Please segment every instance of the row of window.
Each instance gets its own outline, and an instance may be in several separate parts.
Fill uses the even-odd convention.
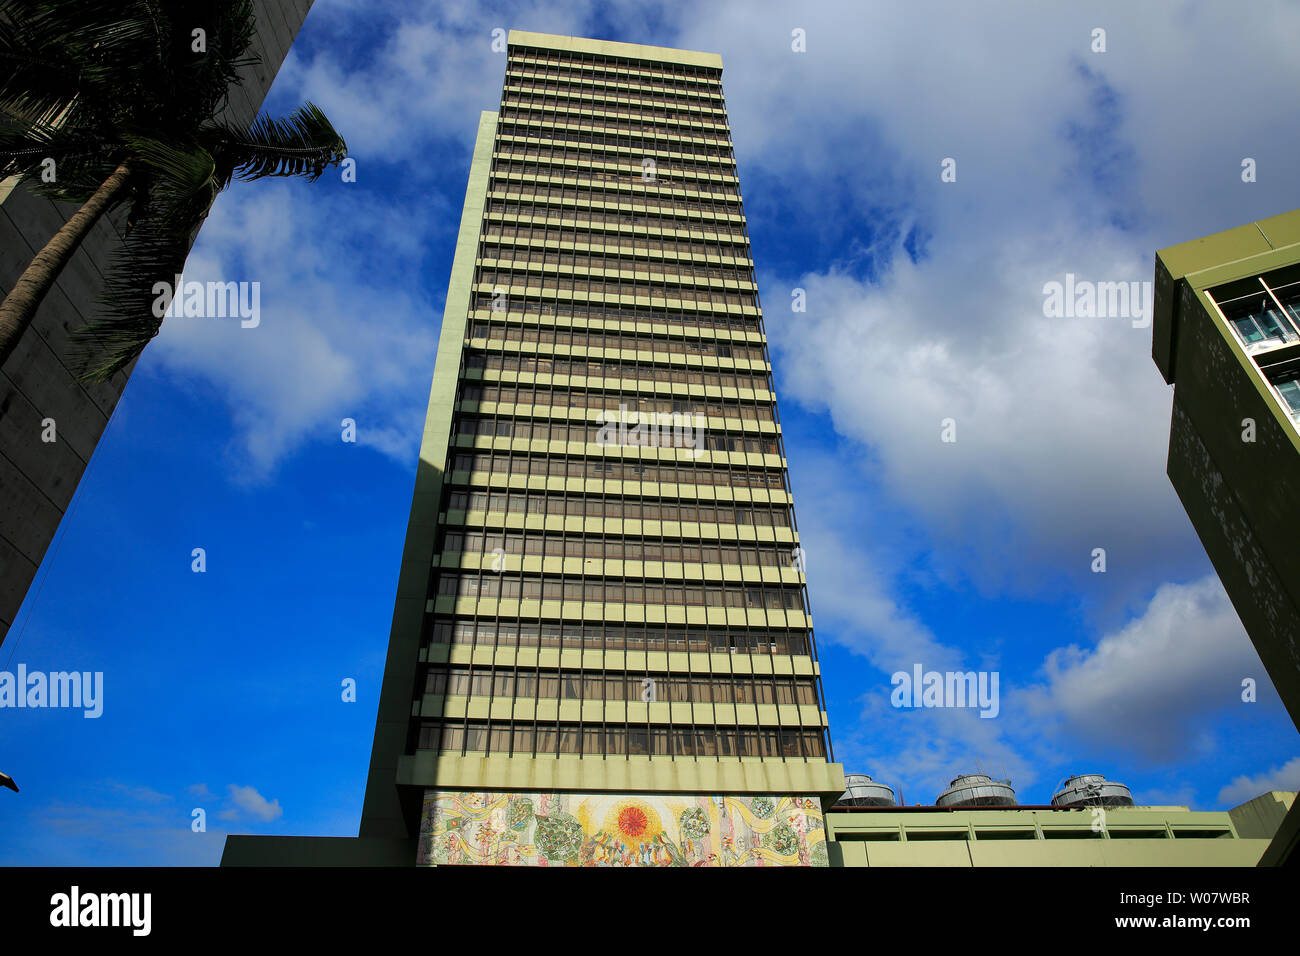
[[[680,338],[621,332],[602,332],[562,326],[538,326],[513,323],[476,321],[470,326],[469,337],[489,340],[494,343],[534,343],[571,348],[631,350],[677,354],[692,354],[706,357],[736,359],[754,362],[766,362],[766,351],[760,346],[746,346],[713,339]]]
[[[637,60],[588,54],[549,51],[519,48],[512,48],[508,54],[507,69],[524,71],[527,75],[561,77],[605,77],[613,80],[634,78],[655,81],[650,85],[662,85],[669,88],[681,87],[709,89],[720,89],[720,69],[648,60]]]
[[[599,119],[618,117],[683,130],[696,130],[705,135],[725,135],[727,128],[725,115],[701,111],[698,106],[684,103],[680,106],[671,108],[646,104],[632,104],[614,99],[599,98],[582,94],[580,90],[528,91],[520,87],[512,88],[506,87],[501,105],[516,111],[516,115],[531,115],[546,122],[554,118],[571,123],[574,115],[582,111],[588,111]]]
[[[541,455],[477,453],[473,454],[457,454],[452,460],[452,470],[460,472],[486,472],[493,475],[546,476],[697,485],[785,489],[784,473],[777,470],[678,465],[668,462],[647,462],[643,460],[569,457]]]
[[[783,567],[798,568],[799,554],[789,547],[719,544],[579,536],[554,533],[448,532],[445,536],[442,550],[444,554],[487,554],[500,551],[507,566],[510,557],[541,556],[590,559],[664,562],[690,564]]]
[[[493,168],[492,182],[494,187],[502,182],[523,177],[531,181],[566,184],[570,183],[627,186],[670,186],[676,189],[739,198],[739,192],[734,184],[700,181],[683,174],[673,175],[665,168],[640,164],[626,169],[563,168],[539,164],[497,162]],[[659,195],[647,191],[646,195]]]
[[[543,577],[509,575],[503,571],[440,573],[437,594],[448,597],[512,600],[562,601],[616,604],[637,604],[655,606],[684,606],[805,611],[801,587],[719,585],[697,586],[625,581],[600,578],[576,579],[559,576]]]
[[[464,402],[477,402],[549,406],[558,408],[616,410],[624,407],[630,412],[687,414],[776,423],[775,405],[769,402],[726,402],[687,398],[647,397],[636,393],[600,392],[510,384],[486,385],[470,384],[462,388],[460,399]]]
[[[645,158],[653,159],[658,171],[673,175],[688,176],[696,173],[706,177],[726,176],[735,179],[735,168],[721,161],[693,161],[674,154],[670,151],[661,154],[651,151],[634,154],[616,148],[604,149],[594,145],[579,147],[542,147],[531,144],[502,142],[496,151],[497,161],[515,163],[526,161],[537,164],[560,165],[569,168],[595,168],[603,165],[621,167],[629,165],[639,173]]]
[[[570,359],[541,355],[487,353],[466,349],[464,358],[466,370],[502,371],[535,374],[579,376],[587,379],[600,378],[611,380],[658,382],[746,389],[756,392],[770,392],[768,376],[725,371],[703,370],[590,359]]]
[[[825,739],[820,731],[628,726],[622,725],[556,724],[467,721],[453,722],[421,722],[416,745],[418,749],[455,753],[495,753],[524,756],[553,755],[674,755],[681,756],[826,758]]]
[[[493,146],[493,155],[507,159],[530,157],[543,160],[564,157],[565,164],[590,165],[634,163],[639,164],[648,156],[660,165],[669,164],[668,169],[694,170],[708,176],[722,176],[736,181],[736,161],[729,150],[717,150],[694,143],[643,143],[621,142],[614,136],[606,143],[600,137],[577,138],[553,137],[545,130],[526,130],[518,136],[509,130],[499,130]]]
[[[587,230],[621,231],[633,227],[687,234],[694,239],[715,237],[720,241],[728,241],[738,244],[747,244],[747,237],[741,225],[722,221],[707,220],[687,215],[674,217],[661,211],[659,215],[649,215],[610,208],[584,208],[543,206],[516,203],[490,197],[486,206],[486,216],[500,215],[506,222],[514,221],[523,226],[539,223],[564,223],[568,235]]]
[[[735,162],[731,147],[728,140],[693,138],[688,141],[653,128],[647,128],[639,132],[613,130],[604,126],[600,132],[574,124],[568,127],[546,126],[525,120],[516,120],[502,116],[498,123],[498,137],[509,136],[547,145],[558,143],[590,144],[608,148],[614,146],[626,148],[638,152],[659,148],[672,150],[691,157],[714,157]]]
[[[589,130],[609,131],[619,138],[645,139],[667,141],[680,141],[685,145],[703,144],[720,147],[728,142],[726,129],[706,128],[701,124],[696,128],[685,127],[671,121],[649,123],[628,121],[550,110],[502,107],[499,112],[501,121],[516,128],[537,130],[546,129],[548,138],[559,138],[562,132]]]
[[[567,671],[525,669],[434,667],[427,671],[424,693],[437,696],[471,696],[482,699],[585,700],[770,704],[791,705],[818,705],[817,689],[814,678],[777,675],[690,675],[654,673]]]
[[[1248,351],[1253,352],[1262,348],[1294,343],[1300,340],[1300,333],[1296,330],[1300,322],[1300,284],[1271,288],[1260,278],[1261,288],[1253,293],[1216,303]]]
[[[592,82],[573,82],[547,78],[513,77],[507,73],[503,89],[504,96],[523,98],[565,105],[574,108],[591,108],[598,109],[615,108],[639,111],[644,115],[684,116],[725,121],[725,106],[719,97],[692,92],[676,91],[663,92],[610,87]]]
[[[566,648],[608,652],[704,653],[767,657],[777,655],[810,656],[809,636],[805,631],[722,628],[693,629],[659,626],[624,626],[595,623],[546,624],[533,621],[517,621],[492,618],[476,619],[430,619],[429,644],[493,648]]]
[[[559,95],[589,101],[623,103],[668,107],[699,112],[705,115],[726,117],[725,103],[719,92],[693,87],[681,87],[651,86],[638,81],[606,82],[583,76],[564,78],[548,75],[529,74],[507,69],[502,94]]]
[[[593,444],[602,447],[653,447],[697,450],[702,451],[781,455],[780,441],[775,437],[757,437],[702,430],[700,421],[691,416],[660,412],[626,416],[625,421],[614,418],[605,424],[575,423],[547,420],[530,421],[506,417],[458,417],[454,427],[456,438],[489,437],[552,442]],[[662,417],[663,421],[655,422],[652,417]]]
[[[703,69],[683,65],[658,63],[651,61],[625,61],[587,56],[582,60],[555,60],[553,54],[530,52],[511,54],[507,61],[507,75],[517,75],[527,78],[561,79],[602,81],[611,85],[633,84],[671,90],[689,90],[721,96],[721,71],[693,72],[676,72]],[[538,55],[549,59],[536,59]]]
[[[743,216],[739,197],[687,198],[684,189],[665,187],[652,183],[629,184],[615,181],[586,188],[539,182],[496,180],[489,185],[489,195],[494,199],[518,200],[534,204],[567,205],[585,208],[602,205],[643,206],[659,211],[680,214],[684,211],[698,212],[710,217]]]
[[[487,310],[496,315],[503,312],[533,316],[554,316],[558,322],[586,320],[652,323],[683,327],[688,330],[692,328],[728,329],[750,332],[761,332],[760,321],[757,317],[738,314],[689,312],[683,313],[664,309],[642,308],[626,305],[544,301],[534,297],[514,296],[479,293],[472,304],[475,313]]]
[[[665,273],[678,282],[687,279],[712,279],[755,285],[752,270],[749,266],[711,266],[688,260],[667,259],[662,256],[650,256],[650,245],[641,256],[631,247],[625,253],[613,248],[577,254],[519,245],[498,245],[485,243],[480,250],[480,257],[487,259],[505,260],[498,263],[501,267],[534,271],[548,265],[587,270]]]
[[[1296,281],[1298,268],[1290,267],[1266,275],[1239,281],[1208,291],[1207,295],[1220,312],[1248,354],[1252,355],[1258,367],[1293,421],[1300,422],[1300,362],[1276,354],[1277,350],[1300,344],[1300,281]]]
[[[518,258],[524,250],[545,250],[546,254],[554,254],[544,246],[547,241],[573,248],[580,243],[588,247],[584,254],[648,260],[651,252],[655,252],[654,263],[679,262],[693,267],[701,260],[711,256],[737,260],[730,268],[743,270],[752,277],[752,263],[742,249],[715,243],[699,243],[673,237],[621,236],[586,235],[575,229],[553,229],[515,224],[507,226],[492,222],[484,232],[484,255],[493,254],[500,258]]]
[[[725,291],[672,284],[669,278],[660,282],[624,280],[594,276],[575,276],[486,268],[478,270],[475,284],[501,290],[508,294],[522,294],[525,289],[535,289],[542,295],[564,292],[589,298],[599,296],[607,298],[622,296],[676,300],[686,307],[721,310],[731,307],[758,309],[758,299],[755,293]]]
[[[743,526],[790,527],[788,507],[782,505],[765,507],[760,505],[741,507],[673,500],[638,499],[620,496],[611,497],[551,494],[543,492],[504,491],[453,491],[448,496],[448,510],[538,515],[598,517],[670,522],[693,522]]]
[[[527,129],[516,132],[500,124],[494,144],[494,154],[501,155],[508,153],[512,155],[528,150],[527,156],[584,156],[626,159],[631,156],[636,161],[648,156],[660,161],[667,160],[682,164],[683,168],[736,176],[735,160],[730,148],[713,147],[698,143],[679,143],[669,142],[654,144],[625,142],[614,136],[567,136],[553,137],[543,130]]]

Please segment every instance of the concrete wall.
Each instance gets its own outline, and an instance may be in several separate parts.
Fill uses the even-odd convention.
[[[120,242],[120,222],[100,221],[63,273],[38,312],[34,322],[0,372],[0,642],[5,639],[128,379],[129,369],[102,385],[80,385],[69,370],[69,335],[92,319],[106,266]],[[6,294],[31,259],[76,209],[36,197],[12,180],[0,184],[0,294]],[[226,117],[239,123],[252,122],[313,0],[257,0],[258,30],[251,49],[262,61],[244,70],[245,82],[232,90]],[[49,444],[41,440],[42,420],[55,419],[58,440]]]
[[[950,810],[898,808],[830,811],[825,822],[835,841],[832,862],[844,866],[1256,866],[1260,861],[1294,794],[1268,793],[1229,812],[1193,811],[1183,807],[1143,807],[1107,808],[1103,817],[1088,808],[1070,810],[1051,808],[987,808]],[[1235,820],[1242,819],[1246,832],[1237,832]]]
[[[1203,291],[1300,263],[1300,209],[1157,252],[1153,358],[1167,381],[1175,386],[1168,465],[1171,480],[1273,684],[1296,725],[1300,728],[1300,558],[1293,544],[1300,533],[1292,481],[1300,462],[1300,437],[1257,366],[1205,296]],[[1254,441],[1242,441],[1245,420],[1256,423]]]
[[[1232,809],[1229,813],[1238,835],[1243,838],[1272,839],[1279,829],[1289,809],[1293,806],[1297,792],[1271,791]]]

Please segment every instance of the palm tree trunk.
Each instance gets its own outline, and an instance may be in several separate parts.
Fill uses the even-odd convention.
[[[127,163],[123,161],[83,205],[64,224],[29,263],[0,306],[0,367],[4,364],[16,347],[21,337],[31,324],[38,308],[60,274],[99,219],[126,187],[130,173]]]

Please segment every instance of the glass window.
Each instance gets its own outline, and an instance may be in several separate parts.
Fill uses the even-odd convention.
[[[1222,303],[1220,307],[1224,315],[1233,326],[1248,349],[1271,344],[1279,344],[1296,338],[1289,323],[1266,292],[1262,291]]]
[[[1300,372],[1290,372],[1276,380],[1274,384],[1293,417],[1300,418]]]

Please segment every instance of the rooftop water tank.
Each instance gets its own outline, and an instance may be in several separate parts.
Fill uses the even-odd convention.
[[[995,781],[985,774],[967,774],[955,778],[948,787],[936,800],[936,806],[943,807],[999,806],[1016,806],[1015,793],[1008,780]]]
[[[1102,775],[1098,774],[1073,775],[1065,780],[1060,790],[1053,795],[1051,804],[1058,807],[1113,806],[1133,806],[1134,802],[1128,787],[1122,784],[1109,781]]]
[[[889,807],[897,805],[893,790],[888,785],[873,781],[869,775],[861,774],[849,774],[845,776],[846,790],[834,806]]]

